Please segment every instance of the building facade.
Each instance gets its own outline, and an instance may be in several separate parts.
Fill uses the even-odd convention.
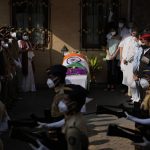
[[[35,76],[37,85],[45,85],[46,78],[45,69],[51,65],[62,62],[63,57],[61,51],[65,45],[70,51],[79,50],[89,57],[92,56],[98,56],[101,63],[103,67],[103,70],[98,72],[96,77],[98,82],[106,82],[106,64],[102,60],[103,55],[104,57],[103,45],[105,45],[104,41],[108,23],[112,18],[117,24],[118,18],[125,18],[129,22],[134,21],[141,30],[150,24],[149,18],[150,14],[149,7],[150,1],[148,0],[140,1],[142,0],[64,0],[66,1],[55,0],[4,0],[6,1],[0,0],[0,26],[9,25],[26,28],[30,30],[34,29],[35,33],[34,38],[37,45],[35,52],[35,70],[36,68]],[[37,34],[39,34],[39,38],[36,38]],[[44,28],[44,34],[42,33]]]

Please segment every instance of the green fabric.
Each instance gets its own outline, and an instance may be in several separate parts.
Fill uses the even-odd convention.
[[[72,64],[65,66],[68,68],[84,68],[84,66],[78,62],[73,63]]]

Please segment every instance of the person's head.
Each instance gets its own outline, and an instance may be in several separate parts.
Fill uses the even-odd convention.
[[[22,36],[22,39],[26,41],[29,40],[29,34],[26,32],[24,32]]]
[[[9,47],[9,39],[8,38],[4,38],[1,42],[1,44],[4,49],[8,49]]]
[[[87,95],[87,93],[86,89],[79,85],[69,84],[67,85],[65,85],[64,89],[64,93],[59,97],[58,104],[58,108],[61,113],[69,114],[74,113],[80,112],[80,111],[82,107],[85,103]]]
[[[145,33],[139,37],[141,38],[140,39],[145,46],[150,47],[150,33]]]
[[[17,40],[22,40],[22,36],[23,38],[22,33],[23,35],[22,31],[18,31],[17,30],[16,35]]]
[[[138,37],[138,28],[136,27],[132,27],[131,32],[131,36],[136,37]]]
[[[111,28],[110,32],[112,36],[115,36],[117,34],[117,30],[115,28]]]
[[[120,18],[118,23],[118,27],[121,28],[123,28],[125,25],[126,20],[124,18]]]
[[[17,34],[16,36],[16,29],[15,28],[11,28],[10,31],[10,35],[12,38],[16,38]]]
[[[59,86],[60,84],[64,84],[65,82],[65,80],[67,69],[66,67],[60,64],[55,64],[57,65],[54,65],[47,69],[48,78],[47,83],[47,84],[49,88],[53,88]]]

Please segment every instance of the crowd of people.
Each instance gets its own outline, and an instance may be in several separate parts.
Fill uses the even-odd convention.
[[[34,53],[32,43],[31,45],[29,34],[26,32],[20,32],[16,29],[12,27],[9,27],[5,26],[0,28],[0,82],[2,90],[0,94],[1,99],[2,99],[5,104],[8,103],[8,105],[13,101],[22,99],[19,97],[19,93],[22,92],[27,92],[32,91],[30,92],[36,91],[34,77],[34,62],[33,64]]]
[[[110,26],[110,32],[106,35],[107,40],[106,57],[105,59],[107,64],[107,87],[104,91],[114,91],[117,85],[117,80],[121,78],[121,84],[124,85],[124,88],[129,98],[127,102],[130,105],[132,105],[132,111],[121,105],[117,107],[123,109],[122,111],[128,111],[124,114],[120,114],[111,110],[111,106],[103,107],[98,107],[105,110],[105,113],[109,113],[114,114],[118,116],[124,117],[135,122],[135,127],[139,132],[135,131],[131,131],[131,129],[126,129],[122,127],[115,125],[110,125],[108,129],[108,135],[114,135],[128,138],[136,143],[141,142],[141,143],[136,145],[143,146],[145,148],[149,148],[149,130],[145,125],[149,125],[149,111],[150,109],[149,100],[150,68],[150,31],[144,31],[140,32],[136,25],[134,23],[130,23],[127,29],[124,19],[120,19],[117,28],[114,26]],[[129,115],[130,113],[134,116]],[[140,128],[142,124],[142,129]]]
[[[125,27],[125,21],[121,18],[118,25],[118,28],[113,27],[115,26],[110,26],[110,31],[107,35],[106,61],[107,65],[107,83],[108,81],[107,88],[104,90],[114,90],[117,82],[117,80],[119,80],[123,83],[120,83],[125,86],[128,91],[128,95],[131,96],[131,103],[140,101],[139,93],[138,89],[139,82],[143,89],[144,89],[148,88],[149,84],[149,82],[148,84],[149,79],[145,78],[147,71],[146,72],[144,71],[148,69],[148,59],[144,58],[148,55],[149,47],[149,33],[139,33],[139,31],[137,27],[132,23],[130,23],[130,28]]]
[[[81,111],[86,101],[88,91],[79,85],[67,84],[65,83],[65,79],[67,72],[67,68],[60,64],[52,66],[47,69],[48,78],[47,83],[48,87],[54,89],[54,96],[50,110],[48,110],[49,115],[41,118],[35,114],[32,114],[28,120],[24,120],[24,122],[17,120],[11,120],[8,115],[6,110],[10,103],[16,100],[20,99],[19,94],[21,92],[32,92],[36,91],[34,76],[34,62],[33,64],[34,52],[33,47],[30,41],[29,33],[25,32],[17,32],[13,27],[2,27],[0,30],[0,96],[2,103],[0,103],[0,130],[4,131],[11,127],[11,131],[10,138],[22,140],[28,143],[32,149],[45,150],[51,149],[56,150],[60,149],[77,150],[88,150],[89,140],[88,142],[87,127],[86,122]],[[128,138],[135,142],[139,145],[139,142],[144,142],[140,145],[147,148],[150,145],[148,132],[139,129],[139,124],[146,125],[150,124],[149,118],[150,106],[149,86],[150,76],[150,33],[139,33],[137,27],[132,23],[130,23],[130,28],[127,28],[123,19],[120,19],[117,29],[112,23],[109,33],[106,35],[107,41],[106,55],[107,71],[107,81],[108,81],[106,90],[114,91],[116,87],[116,78],[121,79],[120,81],[128,90],[128,94],[131,98],[129,103],[133,105],[132,111],[123,105],[117,106],[115,107],[122,108],[124,114],[119,114],[117,111],[111,110],[111,107],[98,107],[102,110],[105,109],[104,113],[109,113],[114,114],[120,117],[125,117],[130,120],[136,122],[136,127],[140,131],[131,131],[130,129],[124,128],[118,126],[110,125],[108,129],[108,135],[115,135]],[[51,134],[51,133],[55,133],[55,139]],[[2,142],[0,142],[0,146],[3,147]],[[140,119],[141,116],[147,119]],[[128,134],[129,130],[132,134]],[[147,129],[144,125],[144,130]]]

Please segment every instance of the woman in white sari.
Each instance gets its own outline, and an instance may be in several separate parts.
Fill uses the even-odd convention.
[[[20,50],[21,54],[22,70],[23,75],[22,84],[22,90],[23,92],[27,92],[31,91],[32,92],[36,91],[34,78],[33,67],[33,60],[34,54],[31,43],[30,43],[28,35],[25,32],[22,37],[22,40],[19,40],[18,43]]]

